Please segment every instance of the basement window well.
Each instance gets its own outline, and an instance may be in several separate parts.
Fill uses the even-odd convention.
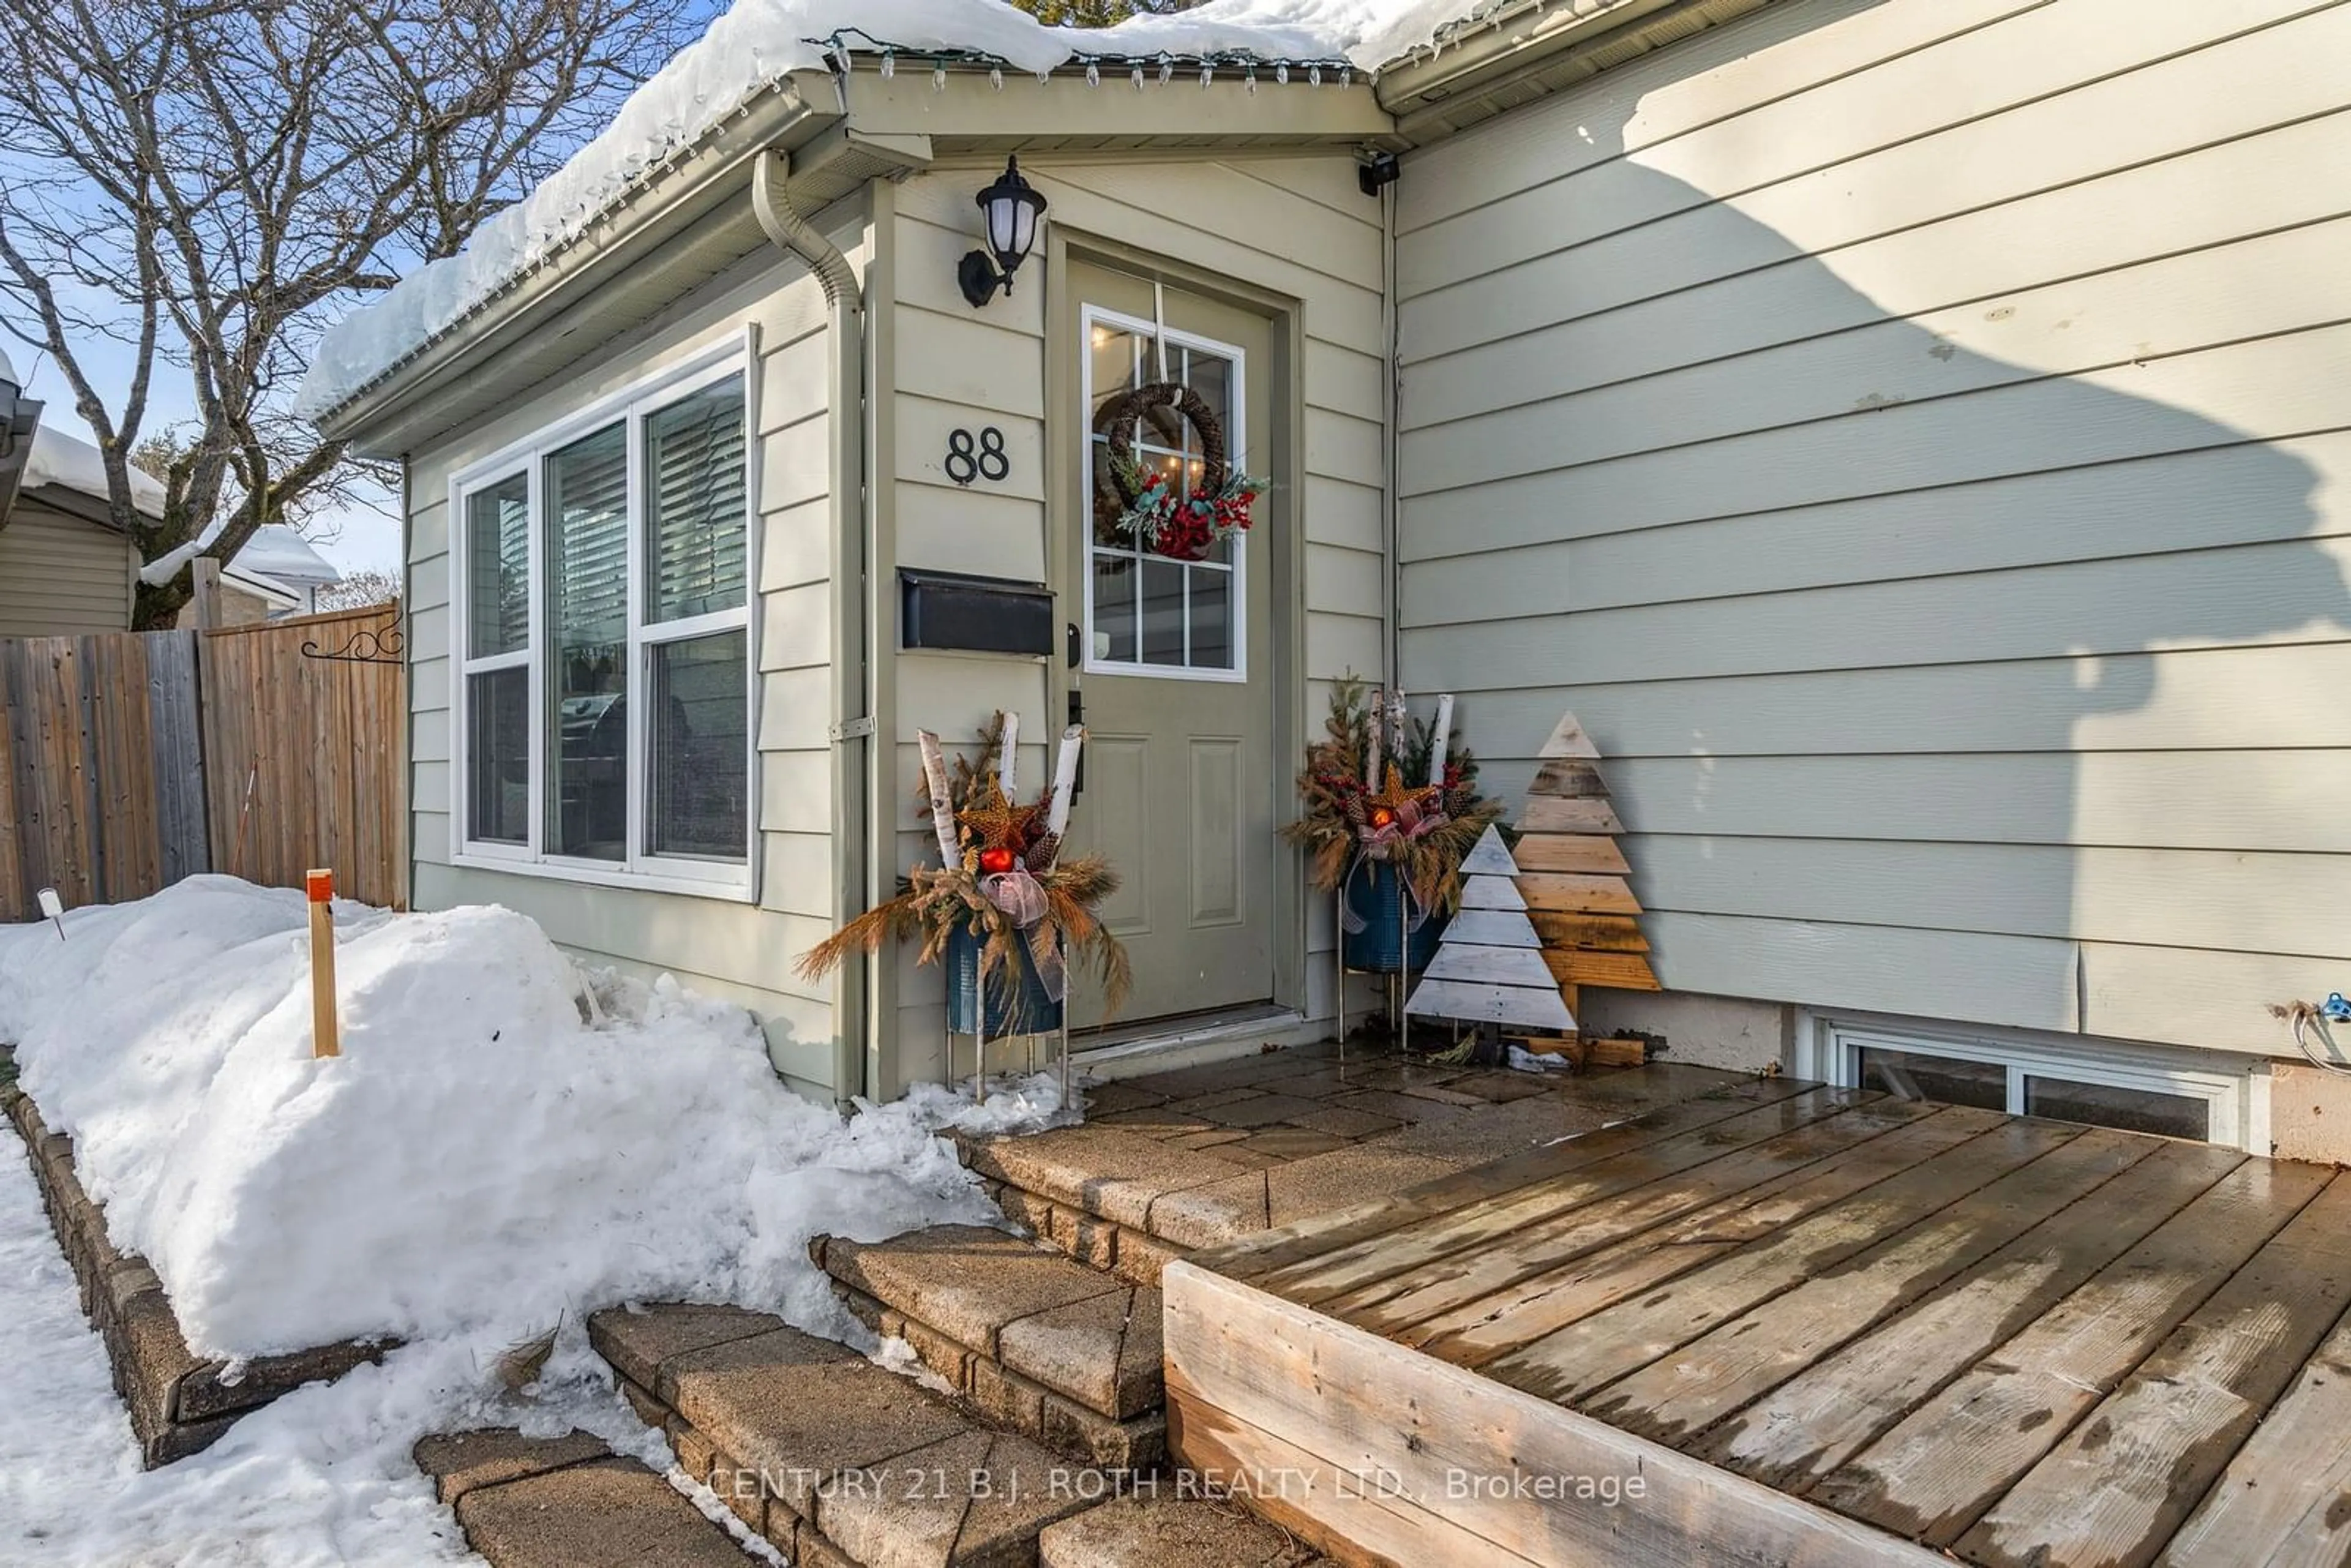
[[[2269,1149],[2267,1064],[2199,1051],[1992,1029],[1959,1030],[1901,1022],[1813,1015],[1800,1020],[1793,1067],[1798,1075],[1886,1093],[2231,1146],[2266,1155]]]

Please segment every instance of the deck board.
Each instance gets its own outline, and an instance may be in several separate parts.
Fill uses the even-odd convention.
[[[1949,1289],[1851,1339],[1834,1354],[1809,1358],[1800,1374],[1752,1402],[1694,1451],[1718,1464],[1785,1490],[1802,1492],[2004,1341],[2037,1319],[2243,1163],[2241,1153],[2182,1144],[2167,1145],[1990,1256]]]
[[[2174,1539],[2160,1560],[2165,1568],[2197,1568],[2224,1564],[2233,1568],[2324,1568],[2351,1561],[2351,1447],[2339,1439],[2351,1427],[2351,1319],[2336,1328]],[[2333,1447],[2333,1461],[2313,1466],[2309,1458]]]
[[[2050,1561],[2145,1564],[2158,1554],[2281,1392],[2351,1303],[2351,1176],[2339,1176],[1989,1511],[1959,1544],[1961,1553],[1993,1568],[2023,1568]]]
[[[2152,1154],[2155,1145],[2146,1139],[2099,1129],[2087,1132],[1824,1272],[1721,1322],[1672,1354],[1578,1402],[1590,1412],[1632,1431],[1669,1443],[1693,1437],[1879,1321],[1934,1291],[2053,1216],[2079,1203]]]
[[[2313,1166],[2252,1160],[2231,1174],[2036,1322],[2001,1346],[1808,1494],[1854,1516],[1942,1546],[1952,1542],[2186,1318],[2247,1264],[2326,1184],[2332,1172]]]
[[[1393,1337],[1461,1365],[1475,1367],[1631,1296],[1642,1293],[1882,1182],[1924,1159],[1982,1135],[2004,1121],[1998,1113],[1945,1106],[1919,1122],[1692,1212],[1683,1218],[1522,1281],[1518,1285],[1408,1327]]]
[[[1729,1151],[1683,1172],[1679,1180],[1649,1182],[1503,1235],[1489,1247],[1452,1249],[1437,1261],[1396,1273],[1321,1303],[1324,1310],[1379,1333],[1393,1334],[1411,1324],[1483,1297],[1782,1174],[1803,1168],[1919,1119],[1930,1109],[1918,1102],[1892,1102],[1850,1108]]]
[[[1981,1111],[1757,1087],[1749,1100],[1670,1104],[1644,1118],[1191,1259],[1166,1278],[1171,1443],[1186,1462],[1292,1465],[1370,1484],[1366,1495],[1290,1499],[1283,1521],[1339,1562],[1852,1563],[1959,1561],[1992,1568],[2342,1563],[2351,1552],[2351,1175],[2150,1137]],[[1462,1477],[1641,1476],[1653,1490],[1636,1509],[1572,1497],[1447,1492]]]
[[[1165,1273],[1172,1444],[1190,1463],[1257,1477],[1272,1470],[1298,1507],[1277,1518],[1343,1562],[1387,1561],[1408,1567],[1520,1562],[1543,1565],[1607,1563],[1614,1568],[1687,1568],[1693,1534],[1709,1540],[1708,1568],[1933,1568],[1941,1559],[1588,1418],[1575,1416],[1432,1358],[1400,1354],[1394,1343],[1307,1308],[1179,1261]],[[1640,1498],[1612,1506],[1571,1496],[1509,1495],[1456,1498],[1456,1477],[1518,1477],[1641,1479]],[[1333,1540],[1321,1526],[1352,1513],[1362,1521],[1361,1496],[1369,1493],[1388,1532],[1381,1541]]]
[[[1285,1268],[1499,1193],[1577,1169],[1674,1134],[1720,1121],[1807,1092],[1813,1086],[1801,1081],[1773,1077],[1665,1105],[1581,1136],[1456,1174],[1411,1191],[1327,1212],[1262,1231],[1218,1250],[1217,1271],[1228,1279],[1257,1280]]]
[[[1266,1275],[1260,1286],[1290,1300],[1311,1305],[1356,1294],[1380,1280],[1514,1236],[1547,1218],[1692,1169],[1824,1118],[1839,1116],[1863,1100],[1855,1092],[1817,1089],[1776,1104],[1761,1107],[1701,1129],[1667,1138],[1572,1172],[1457,1207]]]
[[[2007,1122],[1983,1137],[1922,1163],[1861,1195],[1688,1275],[1650,1296],[1621,1303],[1487,1364],[1487,1375],[1559,1402],[1579,1399],[1654,1362],[1761,1302],[1806,1281],[2076,1139],[2079,1129],[2019,1120]]]

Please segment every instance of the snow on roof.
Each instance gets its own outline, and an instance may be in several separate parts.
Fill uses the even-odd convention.
[[[289,527],[268,524],[258,528],[234,558],[234,564],[245,573],[263,579],[273,584],[295,588],[330,585],[342,581],[342,574]]]
[[[699,140],[758,94],[792,71],[822,67],[830,57],[882,50],[998,60],[1010,68],[1043,75],[1081,57],[1205,59],[1350,65],[1370,71],[1435,40],[1463,18],[1504,6],[1510,0],[1217,0],[1174,16],[1140,16],[1102,31],[1049,27],[1001,0],[741,0],[629,98],[609,127],[521,202],[487,220],[456,256],[428,264],[325,333],[296,401],[297,414],[317,419],[345,404],[570,240],[665,158]]]
[[[106,502],[110,497],[101,455],[96,446],[44,423],[36,429],[20,484],[26,490],[53,484]],[[160,483],[134,466],[129,473],[134,506],[152,516],[162,516],[167,494]]]

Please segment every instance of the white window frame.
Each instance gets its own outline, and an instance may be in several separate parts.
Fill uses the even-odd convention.
[[[1875,1015],[1798,1013],[1792,1065],[1794,1075],[1844,1087],[1861,1087],[1860,1057],[1864,1049],[1894,1051],[1998,1065],[2007,1069],[2006,1110],[2022,1115],[2027,1077],[2049,1077],[2200,1100],[2208,1105],[2208,1142],[2263,1156],[2272,1153],[2268,1061],[2179,1048],[2101,1040],[1985,1026],[1953,1027]]]
[[[747,329],[601,398],[458,471],[449,484],[451,647],[451,862],[459,866],[747,903],[757,899],[759,868],[758,632],[760,447],[757,340]],[[547,851],[546,807],[549,522],[544,512],[543,463],[555,451],[616,423],[624,423],[627,455],[626,505],[628,695],[625,743],[627,853],[618,862],[560,855]],[[734,609],[647,625],[643,418],[685,397],[735,379],[744,387],[746,438],[745,603]],[[648,851],[649,736],[643,694],[650,689],[653,651],[659,646],[734,630],[746,637],[746,803],[743,858],[739,862],[652,853]],[[521,845],[476,840],[472,835],[468,677],[527,663],[529,672],[528,843]],[[471,656],[469,497],[517,474],[527,475],[529,591],[525,651],[477,659]]]
[[[1084,441],[1081,495],[1083,674],[1239,685],[1249,681],[1249,596],[1247,534],[1236,540],[1231,559],[1233,664],[1229,669],[1124,662],[1098,657],[1095,651],[1092,424],[1092,331],[1099,323],[1149,340],[1159,340],[1228,360],[1232,365],[1228,410],[1228,464],[1234,472],[1246,472],[1247,402],[1247,351],[1239,346],[1161,326],[1154,321],[1093,305],[1082,307],[1080,338],[1080,414]],[[1142,647],[1139,616],[1136,630],[1138,654]],[[1189,627],[1187,586],[1186,636],[1188,648]]]

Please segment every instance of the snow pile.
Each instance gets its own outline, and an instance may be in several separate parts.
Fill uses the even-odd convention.
[[[0,1040],[17,1040],[21,1078],[50,1123],[74,1134],[81,1180],[104,1203],[113,1240],[154,1264],[196,1349],[236,1356],[391,1334],[409,1343],[331,1385],[305,1387],[244,1418],[212,1449],[156,1472],[143,1472],[22,1163],[0,1173],[0,1287],[12,1329],[0,1352],[0,1559],[97,1568],[130,1563],[413,1564],[475,1561],[409,1455],[423,1433],[502,1424],[550,1435],[578,1425],[664,1469],[664,1442],[622,1405],[583,1333],[587,1312],[624,1300],[724,1300],[778,1312],[810,1330],[870,1345],[805,1255],[819,1231],[877,1239],[919,1225],[998,1218],[936,1130],[1020,1131],[1052,1120],[1060,1108],[1050,1075],[1021,1081],[981,1105],[935,1087],[845,1120],[782,1089],[748,1015],[664,981],[649,986],[573,965],[527,919],[496,907],[407,915],[337,904],[342,1057],[311,1058],[305,903],[299,894],[203,876],[141,903],[68,913],[64,941],[46,923],[0,928]],[[493,1375],[500,1353],[560,1323],[557,1345],[528,1403],[513,1400]]]
[[[74,912],[64,942],[40,924],[0,931],[0,1039],[16,1040],[22,1080],[51,1123],[74,1135],[83,1183],[105,1205],[112,1239],[155,1266],[194,1349],[229,1356],[290,1351],[361,1336],[507,1343],[624,1298],[726,1300],[782,1311],[814,1328],[846,1329],[803,1248],[820,1229],[878,1239],[923,1223],[990,1220],[994,1213],[934,1130],[958,1116],[996,1127],[1040,1122],[1055,1111],[1050,1080],[978,1109],[939,1090],[843,1120],[778,1084],[749,1015],[662,982],[652,987],[580,970],[526,918],[493,906],[402,916],[339,905],[341,1058],[313,1060],[302,895],[204,876],[137,904]]]
[[[1221,0],[1171,16],[1140,16],[1103,31],[1048,27],[1000,0],[740,0],[696,42],[682,51],[624,103],[611,125],[523,200],[486,221],[458,255],[429,264],[325,333],[296,401],[297,415],[316,419],[336,409],[584,230],[653,167],[697,141],[789,72],[824,65],[823,39],[849,33],[908,49],[978,51],[1024,72],[1049,73],[1084,52],[1101,55],[1250,56],[1266,61],[1349,59],[1369,71],[1433,40],[1447,24],[1490,6],[1494,0]]]
[[[515,1408],[492,1405],[469,1348],[454,1343],[408,1347],[330,1385],[308,1386],[245,1418],[213,1449],[160,1470],[145,1473],[100,1343],[81,1314],[74,1279],[51,1232],[26,1163],[0,1157],[0,1291],[9,1327],[0,1345],[0,1562],[62,1568],[158,1568],[166,1564],[237,1564],[244,1568],[319,1568],[326,1564],[411,1568],[431,1563],[478,1563],[409,1456],[415,1436],[429,1429],[518,1422]],[[519,1424],[542,1436],[581,1425],[662,1469],[661,1443],[603,1385],[577,1346],[567,1343]],[[705,1493],[705,1512],[724,1508]]]
[[[111,496],[99,447],[45,424],[37,425],[20,483],[26,490],[53,484],[106,502]],[[167,501],[163,486],[144,472],[132,467],[128,474],[134,506],[152,516],[162,517]]]
[[[332,585],[342,581],[341,573],[293,528],[279,523],[258,527],[235,556],[233,564],[241,570],[265,577],[273,582],[298,587]]]

